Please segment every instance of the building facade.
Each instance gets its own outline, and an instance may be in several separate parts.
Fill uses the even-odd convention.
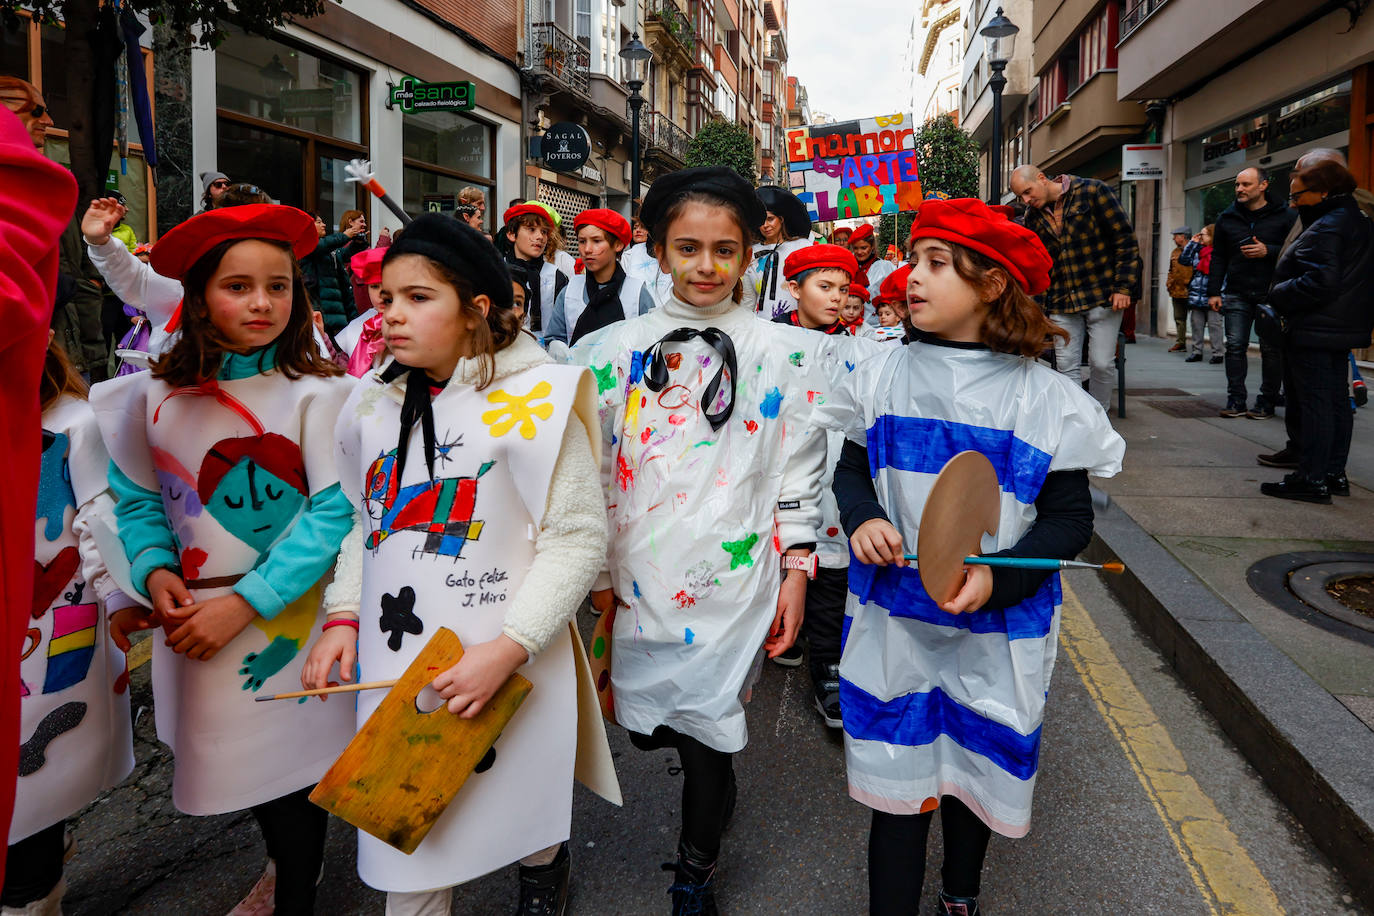
[[[958,118],[960,113],[960,99],[965,41],[962,27],[966,5],[964,0],[922,0],[912,49],[916,56],[913,106],[912,111],[918,123],[923,123],[941,114],[952,113]]]
[[[1008,201],[1012,197],[1005,183],[1011,170],[1029,160],[1029,128],[1032,122],[1032,103],[1038,83],[1032,71],[1032,42],[1028,33],[1032,17],[1031,0],[968,0],[961,28],[964,53],[962,64],[960,95],[960,123],[980,145],[980,196],[986,200]],[[1003,186],[995,190],[989,187],[992,146],[992,92],[990,86],[991,72],[985,56],[984,41],[979,32],[995,15],[1000,7],[1005,16],[1022,29],[1003,75],[1008,81],[1002,92],[1001,157]]]
[[[1370,94],[1374,57],[1374,18],[1327,5],[1238,0],[1200,4],[1163,0],[1131,0],[1120,13],[1117,81],[1121,98],[1135,104],[1158,99],[1163,110],[1161,137],[1167,157],[1166,177],[1160,184],[1160,225],[1205,225],[1234,201],[1233,180],[1240,170],[1253,165],[1268,170],[1271,196],[1286,198],[1292,165],[1308,148],[1331,147],[1346,152],[1361,187],[1374,187],[1374,160],[1371,156],[1374,104]],[[1162,249],[1156,257],[1156,275],[1169,254]]]

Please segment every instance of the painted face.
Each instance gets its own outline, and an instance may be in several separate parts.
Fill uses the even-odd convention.
[[[306,500],[304,467],[298,446],[283,436],[268,433],[261,436],[221,440],[208,451],[200,469],[198,491],[204,498],[205,509],[224,529],[260,553],[264,552],[290,527]],[[212,483],[214,487],[208,494],[204,492]]]
[[[864,304],[862,300],[854,296],[848,296],[845,304],[840,311],[840,319],[847,323],[851,323],[860,319],[864,313]]]
[[[232,346],[243,349],[252,349],[268,345],[277,339],[285,329],[293,306],[293,263],[290,253],[270,243],[251,239],[236,243],[226,251],[218,267],[207,283],[204,294],[210,321]]]
[[[669,227],[659,260],[661,269],[672,275],[674,292],[683,302],[696,307],[714,306],[730,295],[746,267],[748,251],[741,228],[727,208],[694,202],[683,208]]]
[[[952,249],[943,241],[926,238],[917,241],[907,287],[907,303],[910,321],[914,327],[947,340],[969,342],[980,342],[982,322],[987,308],[975,287],[960,276],[954,268]]]
[[[811,329],[824,328],[834,324],[839,318],[841,308],[847,301],[850,276],[843,270],[826,269],[814,271],[807,276],[801,284],[789,280],[789,287],[798,304],[798,317],[802,326]]]
[[[851,245],[852,252],[861,264],[870,259],[873,255],[873,247],[871,242],[867,239],[861,239]]]
[[[508,231],[507,236],[513,243],[517,255],[526,260],[532,260],[542,257],[545,249],[548,245],[550,229],[541,221],[534,225],[518,225],[513,237]]]
[[[583,226],[578,229],[577,235],[579,252],[587,272],[596,275],[608,269],[613,271],[616,257],[623,247],[618,241],[611,240],[603,230],[594,226]]]
[[[384,340],[402,364],[425,369],[435,379],[446,379],[451,377],[459,359],[468,352],[471,324],[464,318],[457,290],[438,275],[427,258],[417,255],[404,255],[391,260],[384,266],[381,292]],[[475,301],[481,303],[484,316],[489,302],[486,296],[478,296]]]

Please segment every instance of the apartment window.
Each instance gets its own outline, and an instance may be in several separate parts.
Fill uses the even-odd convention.
[[[404,116],[402,127],[403,157],[403,207],[410,213],[424,212],[424,197],[428,195],[455,195],[465,186],[475,186],[485,190],[488,202],[487,219],[489,223],[498,211],[495,200],[494,130],[486,124],[453,112],[419,112]]]
[[[592,44],[592,0],[576,0],[574,11],[574,37],[590,50]]]
[[[1103,9],[1079,35],[1078,50],[1080,83],[1085,82],[1097,73],[1106,70],[1114,70],[1117,66],[1117,34],[1119,27],[1119,8],[1116,0],[1109,0]]]
[[[761,122],[762,134],[762,146],[764,149],[771,150],[773,145],[772,138],[772,126],[770,122]]]
[[[619,80],[619,52],[621,45],[620,40],[619,9],[607,0],[603,0],[600,16],[600,26],[598,37],[601,45],[599,54],[595,58],[599,63],[598,70],[613,79]]]

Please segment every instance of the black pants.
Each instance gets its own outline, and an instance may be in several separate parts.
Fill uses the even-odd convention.
[[[683,776],[681,845],[683,853],[691,865],[702,868],[713,866],[718,858],[728,810],[731,787],[734,782],[732,754],[715,750],[695,739],[665,726],[658,726],[650,736],[630,732],[631,742],[640,750],[652,750],[671,746],[677,749],[681,763]]]
[[[1224,294],[1222,312],[1226,339],[1225,368],[1228,385],[1228,401],[1245,406],[1247,402],[1248,349],[1252,326],[1258,338],[1261,358],[1261,380],[1256,405],[1262,404],[1272,409],[1276,406],[1283,377],[1281,332],[1276,323],[1258,308],[1258,302]]]
[[[21,909],[28,904],[45,898],[62,878],[63,870],[65,820],[59,822],[9,846],[7,854],[3,890],[0,894],[0,905]]]
[[[1319,481],[1328,475],[1344,474],[1353,430],[1353,415],[1350,409],[1347,379],[1348,359],[1346,351],[1306,348],[1289,345],[1284,350],[1284,374],[1287,393],[1285,420],[1291,445],[1295,443],[1299,454],[1299,471],[1310,480]]]
[[[310,802],[308,796],[313,787],[309,787],[252,808],[251,812],[260,825],[268,854],[276,863],[275,913],[279,916],[309,916],[313,913],[317,882],[323,862],[328,816],[326,811]]]
[[[811,676],[814,681],[826,679],[826,666],[838,664],[840,660],[842,628],[848,591],[847,584],[848,570],[819,567],[815,580],[808,582],[802,633],[808,644]]]
[[[917,913],[923,886],[928,832],[934,812],[912,815],[895,815],[874,810],[872,818],[868,854],[871,916],[913,916]],[[952,797],[944,796],[939,807],[944,845],[944,858],[941,869],[944,891],[952,896],[977,897],[980,891],[982,868],[991,832],[963,803]]]

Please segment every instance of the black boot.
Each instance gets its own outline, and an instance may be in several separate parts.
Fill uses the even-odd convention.
[[[566,842],[561,845],[553,862],[542,866],[519,866],[520,897],[516,916],[564,916],[567,910],[570,878],[570,856]]]
[[[1321,482],[1313,482],[1300,472],[1294,472],[1284,476],[1283,481],[1261,483],[1262,494],[1281,498],[1319,504],[1331,504],[1331,495],[1324,478]]]
[[[694,864],[695,859],[685,844],[679,843],[677,863],[664,863],[663,870],[674,872],[675,879],[669,890],[672,900],[672,916],[719,916],[719,910],[715,901],[714,884],[715,861],[705,865]]]
[[[1348,497],[1350,494],[1350,489],[1348,477],[1344,474],[1331,474],[1326,477],[1326,485],[1331,495],[1336,496]]]
[[[935,916],[981,916],[977,897],[962,897],[950,895],[942,890],[939,895],[936,903]]]

